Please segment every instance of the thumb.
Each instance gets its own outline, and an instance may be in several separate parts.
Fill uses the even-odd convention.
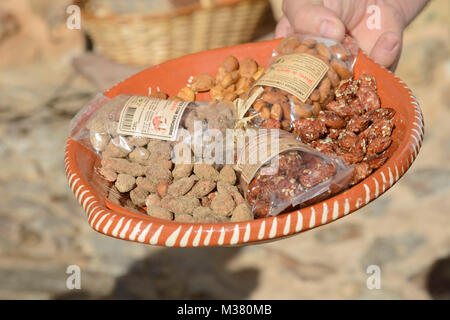
[[[397,63],[401,53],[402,45],[402,39],[401,32],[395,32],[389,31],[381,34],[374,46],[370,54],[371,58],[378,63],[387,68],[391,68],[395,69]]]
[[[319,5],[314,5],[311,1],[303,0],[285,0],[283,3],[283,12],[289,21],[292,28],[296,33],[309,34],[326,38],[332,39],[339,42],[343,40],[346,30],[345,26],[334,11],[323,6]]]
[[[286,16],[283,16],[278,23],[275,30],[275,38],[286,37],[294,32]]]

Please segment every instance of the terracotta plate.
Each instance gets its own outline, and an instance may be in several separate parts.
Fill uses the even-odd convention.
[[[104,182],[94,171],[99,165],[99,157],[69,137],[65,159],[65,169],[69,184],[80,204],[86,212],[89,224],[97,231],[111,237],[148,244],[172,247],[190,247],[239,245],[279,239],[332,222],[349,214],[368,204],[394,185],[410,167],[417,155],[422,144],[424,131],[422,114],[415,98],[405,84],[391,73],[360,53],[355,68],[355,76],[359,77],[365,71],[375,76],[383,106],[389,106],[397,111],[394,121],[396,127],[393,133],[393,142],[389,150],[390,158],[384,165],[363,181],[344,192],[327,200],[306,208],[274,217],[259,219],[250,222],[207,224],[181,223],[157,219],[141,214],[131,212],[117,205],[113,210],[106,206],[105,199]],[[122,93],[147,95],[149,87],[158,88],[175,96],[179,89],[185,86],[190,76],[200,73],[214,74],[222,60],[230,54],[239,58],[254,57],[261,65],[265,63],[280,40],[273,40],[207,51],[185,56],[147,69],[120,83],[104,94],[111,98]],[[199,98],[208,100],[208,93]]]

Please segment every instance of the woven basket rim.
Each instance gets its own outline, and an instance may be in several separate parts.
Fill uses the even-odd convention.
[[[93,14],[85,10],[84,11],[84,6],[88,0],[74,0],[74,4],[78,5],[81,9],[83,19],[102,21],[106,21],[119,20],[123,21],[130,20],[136,20],[137,18],[140,20],[157,20],[189,15],[198,10],[208,10],[217,8],[234,6],[240,3],[247,2],[268,2],[268,0],[223,0],[217,3],[212,4],[211,7],[202,7],[199,3],[174,9],[167,13],[154,15],[150,14],[135,13],[129,14],[112,14],[100,17]]]

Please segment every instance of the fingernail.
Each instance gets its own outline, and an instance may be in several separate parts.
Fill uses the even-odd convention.
[[[334,37],[336,33],[337,27],[335,23],[329,20],[325,20],[321,23],[320,28],[320,33],[322,37],[328,38],[332,38]]]
[[[393,33],[389,33],[385,35],[384,34],[383,40],[381,44],[381,48],[385,51],[388,52],[392,52],[399,44],[399,39],[397,35]]]

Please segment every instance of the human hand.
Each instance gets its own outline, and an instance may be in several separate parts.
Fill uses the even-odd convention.
[[[429,0],[300,0],[284,0],[283,5],[284,16],[278,24],[276,30],[276,37],[284,37],[289,34],[296,33],[314,35],[332,39],[341,42],[346,32],[356,39],[361,49],[377,62],[387,68],[395,69],[402,50],[402,34],[404,29],[409,23],[425,6]]]

